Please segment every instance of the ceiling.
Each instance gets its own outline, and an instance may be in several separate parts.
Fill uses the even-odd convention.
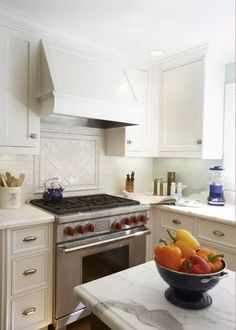
[[[102,46],[107,47],[126,55],[145,61],[151,61],[149,50],[156,49],[163,51],[163,57],[209,42],[232,54],[235,50],[235,0],[49,0],[0,0],[0,6],[7,7],[14,11],[16,15],[23,15],[27,18],[50,28],[70,35],[74,38],[83,39]]]

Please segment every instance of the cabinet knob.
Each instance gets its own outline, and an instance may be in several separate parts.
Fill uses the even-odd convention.
[[[200,139],[197,140],[193,142],[198,145],[202,145],[202,140]]]
[[[128,143],[126,144],[132,144],[132,141],[128,139],[126,142]]]
[[[215,236],[220,237],[226,236],[225,235],[222,231],[216,230],[214,230],[213,233]]]
[[[173,218],[172,223],[180,225],[178,224],[181,224],[181,221],[177,219],[174,219]]]
[[[38,238],[35,236],[27,236],[29,237],[25,237],[23,240],[24,242],[28,242],[36,240]]]
[[[30,135],[29,133],[29,138],[33,139],[37,139],[38,137],[39,136],[35,133],[31,133]]]
[[[37,271],[37,269],[27,269],[29,270],[25,270],[23,273],[23,275],[27,275],[25,276],[35,274]]]
[[[30,308],[29,308],[22,312],[22,316],[23,315],[27,316],[36,312],[36,308],[34,307]]]

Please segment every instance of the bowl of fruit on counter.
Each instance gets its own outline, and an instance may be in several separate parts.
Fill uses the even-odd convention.
[[[167,231],[170,237],[170,242],[167,243],[165,240],[161,239],[159,244],[155,246],[154,255],[154,260],[158,271],[163,280],[170,286],[165,292],[165,295],[168,301],[180,307],[191,309],[202,309],[208,307],[212,302],[212,297],[206,292],[213,288],[219,281],[228,275],[226,271],[225,273],[226,265],[223,254],[218,254],[214,251],[207,248],[201,247],[198,241],[191,233],[184,229],[177,230],[174,235],[169,229]]]

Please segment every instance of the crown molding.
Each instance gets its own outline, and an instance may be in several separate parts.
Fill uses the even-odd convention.
[[[0,25],[13,29],[24,32],[29,33],[36,35],[41,39],[47,39],[55,41],[63,44],[67,44],[67,46],[75,47],[79,50],[88,54],[108,60],[117,62],[118,63],[129,66],[131,64],[143,69],[148,70],[150,69],[150,63],[137,58],[135,59],[131,58],[131,57],[119,52],[112,48],[107,47],[96,43],[62,31],[43,25],[32,17],[22,14],[22,12],[14,10],[6,6],[0,5]]]

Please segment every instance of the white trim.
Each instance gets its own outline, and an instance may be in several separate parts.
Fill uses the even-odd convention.
[[[223,164],[225,169],[224,186],[225,190],[235,191],[235,83],[225,84],[225,98],[224,121],[224,141],[223,160]]]

